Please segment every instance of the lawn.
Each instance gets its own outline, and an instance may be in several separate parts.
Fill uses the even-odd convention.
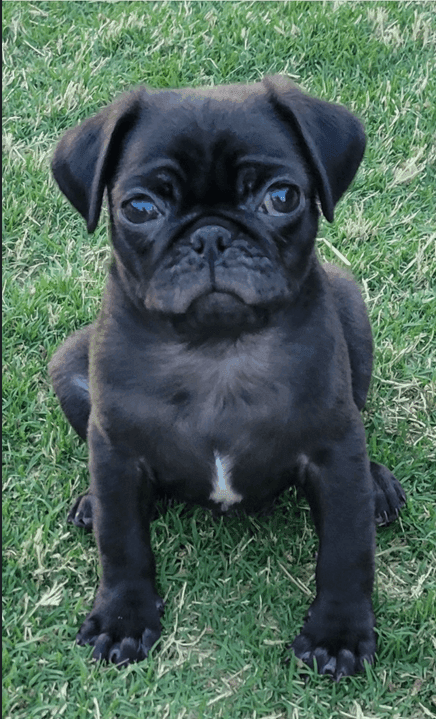
[[[3,643],[3,719],[155,717],[159,719],[423,719],[436,716],[436,462],[435,452],[436,334],[436,147],[436,18],[434,2],[336,2],[116,2],[5,2],[3,8],[3,175],[4,366]],[[123,670],[92,664],[90,649],[74,645],[75,632],[91,605],[99,571],[95,540],[65,522],[72,499],[87,487],[87,451],[65,421],[47,378],[47,361],[69,332],[90,322],[97,314],[110,255],[105,214],[93,236],[59,191],[50,175],[50,160],[56,141],[66,129],[97,111],[119,93],[140,83],[161,87],[253,81],[275,72],[286,72],[304,89],[329,101],[342,102],[363,119],[368,139],[366,156],[354,183],[338,207],[334,224],[321,223],[318,246],[321,257],[350,268],[362,287],[372,320],[376,350],[374,375],[364,418],[370,457],[391,467],[407,492],[408,503],[397,522],[377,532],[377,578],[374,596],[378,637],[377,662],[364,674],[334,683],[289,660],[288,645],[300,627],[314,591],[316,538],[306,502],[287,493],[271,518],[214,520],[201,509],[187,510],[177,503],[153,523],[153,541],[158,563],[158,587],[166,602],[162,640],[146,661]]]

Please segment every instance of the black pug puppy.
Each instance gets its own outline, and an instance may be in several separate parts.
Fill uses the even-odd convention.
[[[365,141],[361,123],[344,108],[305,95],[280,75],[255,84],[165,91],[135,90],[66,134],[56,149],[52,171],[63,193],[86,220],[89,233],[95,230],[106,189],[114,254],[101,312],[95,323],[69,337],[49,364],[54,387],[68,420],[89,446],[91,482],[89,492],[77,500],[68,516],[74,524],[95,529],[103,575],[93,608],[78,632],[77,643],[94,645],[94,657],[122,665],[143,659],[159,637],[162,602],[155,588],[155,562],[150,543],[150,520],[158,493],[226,512],[232,508],[248,511],[264,510],[277,495],[296,483],[308,498],[319,538],[315,597],[303,628],[291,646],[297,657],[337,679],[361,670],[365,661],[373,662],[375,649],[374,618],[371,601],[374,571],[375,525],[392,521],[406,500],[402,488],[389,470],[368,460],[361,416],[371,377],[372,338],[363,300],[353,280],[334,266],[321,266],[314,251],[320,208],[331,222],[335,205],[351,182],[363,156]]]

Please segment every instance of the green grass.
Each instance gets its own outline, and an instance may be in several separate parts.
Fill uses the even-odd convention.
[[[436,226],[434,131],[436,127],[435,8],[433,2],[357,3],[164,3],[8,2],[4,4],[4,198],[4,596],[4,719],[153,717],[160,719],[386,719],[423,719],[436,716],[435,612],[436,522],[435,416]],[[84,223],[63,198],[51,178],[49,164],[54,145],[65,129],[98,110],[120,92],[141,82],[158,87],[257,80],[262,74],[287,71],[303,88],[327,100],[343,102],[365,120],[369,147],[355,183],[338,207],[334,225],[321,224],[319,250],[326,259],[339,262],[332,246],[343,255],[361,284],[371,315],[376,345],[374,380],[364,418],[371,457],[390,466],[407,490],[408,504],[397,523],[378,532],[377,581],[374,596],[379,638],[377,664],[364,675],[334,683],[284,660],[313,594],[316,540],[306,504],[288,494],[272,518],[216,521],[199,509],[186,511],[178,504],[152,525],[158,564],[158,586],[167,603],[162,641],[147,661],[123,671],[91,664],[89,648],[75,647],[74,634],[90,607],[97,581],[98,563],[95,539],[65,525],[71,499],[87,486],[87,452],[64,420],[47,379],[47,360],[67,334],[91,321],[98,311],[109,254],[104,217],[95,234],[87,237]]]

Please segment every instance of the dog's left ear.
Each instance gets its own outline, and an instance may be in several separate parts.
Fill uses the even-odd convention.
[[[134,91],[122,97],[93,117],[66,132],[57,146],[52,162],[53,174],[61,190],[72,204],[86,220],[88,232],[94,232],[98,221],[105,187],[111,175],[115,170],[122,138],[136,122],[141,110],[140,91]]]
[[[284,76],[275,76],[264,79],[270,101],[279,117],[297,133],[301,142],[302,149],[316,177],[322,210],[327,220],[332,223],[334,215],[334,207],[353,179],[363,157],[365,146],[365,135],[361,122],[344,107],[307,96],[299,90]]]

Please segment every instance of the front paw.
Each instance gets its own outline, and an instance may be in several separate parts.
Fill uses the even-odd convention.
[[[163,612],[163,601],[149,584],[132,588],[116,587],[111,591],[100,588],[92,610],[83,623],[75,639],[79,645],[91,644],[94,648],[92,659],[107,661],[121,667],[144,659],[153,645],[158,641],[161,633],[160,617]]]
[[[365,662],[373,664],[376,647],[374,628],[375,622],[371,606],[367,604],[363,605],[359,604],[352,609],[346,606],[341,609],[333,604],[329,607],[320,608],[314,604],[309,611],[303,630],[292,643],[291,647],[296,656],[314,669],[316,659],[316,666],[319,674],[330,674],[337,682],[341,677],[353,675],[363,670]]]

